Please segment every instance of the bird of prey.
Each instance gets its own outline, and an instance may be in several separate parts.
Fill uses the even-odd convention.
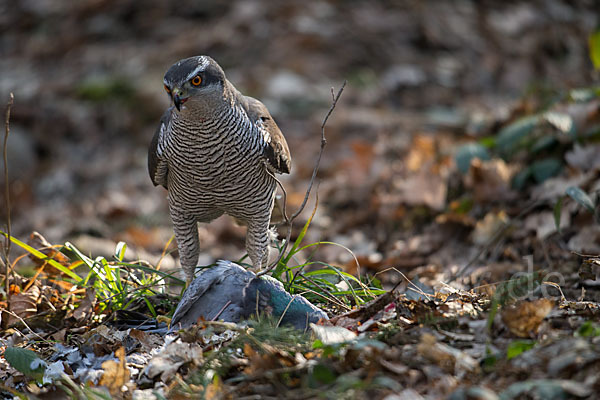
[[[178,61],[169,68],[164,77],[164,88],[174,104],[163,115],[149,148],[148,165],[150,176],[155,186],[161,185],[168,189],[168,202],[182,266],[189,284],[193,278],[200,251],[197,223],[211,221],[223,214],[229,215],[247,226],[246,249],[254,268],[258,270],[266,264],[268,256],[268,230],[276,187],[275,173],[290,173],[291,159],[286,140],[265,106],[258,100],[241,94],[226,78],[223,69],[209,56],[196,56]]]
[[[321,319],[328,319],[326,314],[303,297],[290,295],[279,281],[269,276],[258,276],[236,264],[228,261],[219,260],[215,267],[206,269],[198,275],[186,289],[171,321],[170,331],[187,328],[201,320],[223,320],[227,322],[238,322],[258,313],[267,314],[281,319],[281,323],[291,325],[300,330],[306,330],[310,323],[315,323]]]

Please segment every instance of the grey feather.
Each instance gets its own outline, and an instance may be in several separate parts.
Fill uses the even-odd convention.
[[[171,321],[171,330],[187,328],[197,323],[200,319],[209,320],[215,319],[237,323],[257,313],[271,315],[276,318],[281,318],[281,323],[291,325],[301,330],[307,329],[310,322],[315,323],[321,319],[327,319],[327,315],[303,297],[290,295],[279,281],[268,276],[257,277],[253,272],[247,270],[232,262],[220,260],[215,267],[206,270],[199,274],[185,291]]]
[[[160,120],[160,123],[152,139],[148,153],[148,168],[151,180],[155,186],[161,185],[167,189],[168,164],[165,158],[158,154],[158,144],[161,139],[161,135],[163,135],[169,124],[172,108],[168,108],[163,114]]]
[[[198,322],[201,318],[208,321],[216,318],[231,322],[239,322],[244,316],[244,308],[243,289],[256,275],[236,264],[220,260],[215,267],[206,269],[195,278],[185,291],[174,313],[171,323],[171,329],[179,329],[188,327]]]
[[[290,173],[291,169],[291,158],[287,143],[281,131],[263,103],[256,99],[247,96],[243,96],[244,104],[246,110],[252,121],[257,121],[268,132],[270,139],[265,147],[264,153],[270,165],[279,173]]]

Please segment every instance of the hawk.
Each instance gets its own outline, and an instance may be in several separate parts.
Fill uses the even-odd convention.
[[[291,157],[285,138],[267,109],[259,100],[243,95],[228,81],[222,68],[209,56],[196,56],[178,61],[169,68],[164,77],[164,88],[173,104],[163,115],[149,147],[148,164],[150,177],[155,186],[162,185],[168,190],[168,202],[181,262],[188,283],[193,279],[200,249],[197,224],[209,222],[224,214],[230,215],[247,226],[246,248],[253,267],[259,269],[266,265],[268,256],[269,226],[276,188],[275,173],[289,173],[291,169]]]

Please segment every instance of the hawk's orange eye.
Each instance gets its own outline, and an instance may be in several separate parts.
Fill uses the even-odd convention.
[[[202,82],[202,77],[201,79],[200,75],[196,75],[194,78],[192,78],[190,82],[195,86],[199,86]]]
[[[165,91],[170,94],[171,92],[171,91],[167,85],[165,83],[164,87]]]

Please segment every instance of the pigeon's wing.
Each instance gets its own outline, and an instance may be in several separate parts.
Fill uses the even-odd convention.
[[[243,96],[243,104],[252,122],[259,126],[262,131],[266,144],[264,154],[270,166],[278,173],[289,173],[291,169],[291,157],[287,143],[281,131],[265,106],[258,100],[247,96]]]
[[[168,108],[161,118],[159,126],[154,135],[150,144],[148,155],[148,168],[151,180],[155,186],[161,185],[167,188],[168,165],[166,160],[159,151],[159,143],[162,139],[167,129],[169,129],[172,108]]]
[[[201,316],[209,320],[215,318],[222,319],[229,322],[238,322],[242,316],[242,290],[255,275],[236,264],[220,260],[215,267],[207,269],[194,279],[184,293],[171,321],[171,328],[175,327],[179,324],[183,328],[193,325]]]

